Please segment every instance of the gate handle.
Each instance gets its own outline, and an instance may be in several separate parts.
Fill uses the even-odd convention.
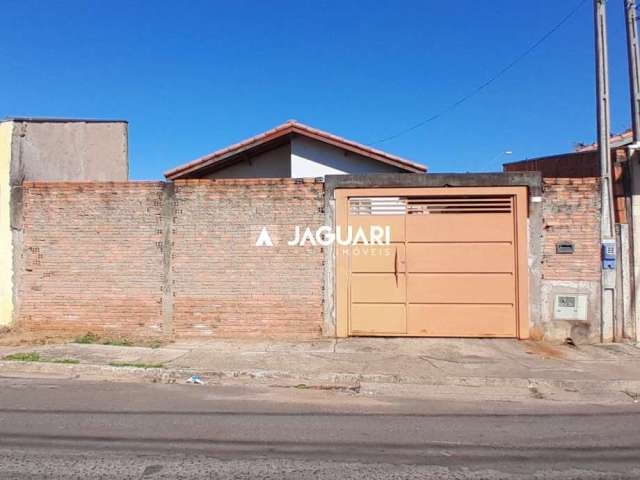
[[[398,250],[396,246],[395,250],[394,267],[394,272],[396,284],[397,287],[398,285]]]

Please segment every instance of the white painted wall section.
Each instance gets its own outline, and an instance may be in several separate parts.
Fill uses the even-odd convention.
[[[396,167],[353,153],[338,148],[309,138],[297,136],[291,140],[291,177],[295,178],[310,177],[322,177],[333,174],[393,173],[405,171]]]
[[[10,174],[11,154],[12,134],[14,126],[14,122],[0,122],[0,129],[0,326],[6,326],[12,323],[13,305],[13,263],[12,234],[10,224]]]

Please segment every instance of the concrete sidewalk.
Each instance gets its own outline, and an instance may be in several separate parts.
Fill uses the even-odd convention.
[[[624,344],[571,346],[502,339],[434,339],[350,338],[295,342],[274,340],[262,341],[220,339],[203,342],[178,342],[162,348],[130,347],[72,343],[38,346],[0,347],[0,357],[21,352],[37,352],[41,359],[36,362],[0,360],[0,376],[36,376],[123,381],[183,382],[192,374],[200,375],[208,384],[250,382],[287,387],[340,389],[364,393],[411,396],[466,396],[504,400],[528,398],[562,401],[637,402],[640,397],[640,348]],[[78,364],[52,363],[71,359]]]

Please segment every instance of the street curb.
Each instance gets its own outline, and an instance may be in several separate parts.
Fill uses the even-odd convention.
[[[269,370],[246,370],[204,371],[187,368],[159,368],[119,367],[109,365],[89,364],[61,364],[41,362],[0,361],[0,377],[9,378],[42,378],[144,383],[184,383],[191,375],[198,375],[208,383],[213,384],[235,383],[245,381],[260,384],[283,386],[327,387],[332,388],[359,389],[361,385],[400,385],[415,386],[472,387],[526,389],[538,388],[557,389],[568,391],[588,391],[627,392],[640,395],[640,380],[586,380],[538,378],[445,376],[441,377],[416,377],[385,374],[361,374],[325,373],[314,375],[303,375],[285,371]]]

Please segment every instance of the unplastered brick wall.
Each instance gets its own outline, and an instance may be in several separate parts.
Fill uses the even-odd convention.
[[[21,241],[13,245],[20,251],[15,277],[17,326],[24,330],[68,334],[91,332],[128,337],[167,335],[190,336],[315,336],[321,335],[323,260],[321,246],[287,246],[296,225],[314,230],[323,224],[323,184],[313,180],[273,179],[199,180],[172,183],[150,182],[97,183],[25,183],[22,188]],[[255,242],[264,226],[273,240],[274,247],[256,247]]]
[[[162,252],[162,183],[119,182],[115,183],[24,183],[22,199],[22,258],[16,274],[17,302],[17,325],[27,331],[77,334],[90,331],[101,334],[132,336],[161,334],[161,320],[163,257]]]
[[[172,239],[171,283],[173,292],[173,328],[178,336],[319,336],[321,332],[322,307],[323,254],[319,246],[288,246],[287,242],[293,235],[295,226],[315,230],[323,224],[323,184],[313,180],[275,179],[190,180],[176,182]],[[273,241],[273,246],[256,247],[256,241],[264,227]]]
[[[599,250],[600,234],[600,204],[599,179],[591,176],[581,178],[543,178],[544,192],[543,217],[544,239],[543,264],[543,278],[549,280],[596,281],[600,280],[600,254]],[[573,254],[556,254],[556,246],[557,242],[572,242],[576,250]]]

